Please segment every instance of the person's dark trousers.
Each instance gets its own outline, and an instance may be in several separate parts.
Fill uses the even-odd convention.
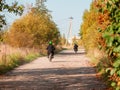
[[[47,55],[48,53],[48,59],[50,54],[51,53],[52,53],[52,57],[54,57],[54,52],[53,51],[51,52],[48,51]]]

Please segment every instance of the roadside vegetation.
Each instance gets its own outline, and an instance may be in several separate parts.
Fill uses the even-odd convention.
[[[10,45],[1,44],[0,47],[0,51],[1,49],[0,54],[0,74],[3,74],[10,70],[11,70],[18,66],[29,62],[35,59],[40,56],[42,56],[37,52],[40,52],[36,49],[24,48],[15,48],[8,46]]]
[[[93,0],[92,5],[91,3],[90,9],[85,11],[83,17],[83,22],[81,26],[81,30],[80,33],[82,37],[82,40],[87,51],[88,55],[92,56],[93,62],[95,66],[96,66],[99,73],[103,78],[107,84],[111,87],[111,90],[120,90],[120,1],[118,0]],[[90,53],[93,52],[92,54]]]
[[[10,28],[7,30],[3,30],[2,28],[4,24],[3,25],[2,23],[0,34],[0,70],[0,74],[6,73],[7,71],[11,70],[20,65],[31,61],[40,56],[46,55],[46,48],[48,44],[49,40],[50,42],[51,40],[56,47],[57,51],[61,50],[60,37],[61,39],[60,33],[57,27],[57,26],[52,19],[52,17],[49,13],[49,11],[42,2],[42,6],[39,0],[36,3],[36,7],[32,7],[29,12],[23,15],[18,19],[14,21]],[[22,14],[24,8],[20,7],[23,5],[19,6],[18,7],[20,9],[15,9],[17,11],[14,13]],[[11,7],[12,8],[10,12],[11,12],[15,10],[13,9],[17,7],[17,2],[16,4],[10,7],[10,8],[8,6],[8,11]],[[1,0],[0,4],[5,4],[4,8],[6,7],[6,3],[5,0]],[[4,21],[3,23],[6,21],[4,19]],[[1,5],[0,7],[2,8]],[[20,11],[21,9],[21,13]],[[2,19],[2,16],[1,17]]]

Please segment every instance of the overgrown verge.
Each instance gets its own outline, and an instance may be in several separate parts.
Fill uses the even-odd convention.
[[[107,76],[104,78],[108,83],[112,88],[112,89],[116,90],[120,90],[120,1],[118,0],[109,0],[111,1],[107,1],[105,2],[101,1],[101,3],[97,4],[101,7],[98,9],[100,13],[104,15],[107,14],[109,17],[109,24],[104,30],[101,28],[99,29],[102,34],[103,43],[100,43],[100,44],[102,48],[105,52],[107,56],[106,55],[106,60],[104,60],[110,62],[105,64],[107,64],[107,67],[105,67],[105,71],[103,73],[104,76]]]
[[[58,28],[54,21],[53,21],[48,9],[46,7],[44,4],[45,1],[42,2],[42,5],[39,0],[37,0],[36,3],[37,3],[35,7],[31,7],[29,11],[21,17],[13,22],[13,23],[8,30],[6,30],[0,31],[0,50],[1,50],[0,55],[0,74],[8,71],[9,70],[13,69],[13,68],[18,66],[24,63],[28,62],[32,60],[38,56],[41,55],[45,55],[46,53],[46,48],[49,41],[51,41],[53,42],[55,46],[60,45],[61,41],[60,43],[61,36]],[[14,7],[12,11],[14,11],[15,7],[16,9],[17,7],[18,6]],[[19,10],[19,9],[15,11],[16,14]],[[4,7],[4,3],[3,1],[3,5]],[[8,49],[13,48],[10,50]],[[21,10],[23,10],[22,7]],[[2,42],[3,45],[1,45]],[[15,4],[17,5],[16,2]],[[6,7],[5,9],[7,9]],[[21,13],[20,11],[19,13]],[[12,47],[9,47],[10,46]]]
[[[27,56],[24,57],[20,55],[20,53],[17,53],[17,54],[11,54],[11,55],[9,55],[6,57],[6,60],[5,60],[5,58],[1,60],[4,61],[4,62],[0,63],[0,74],[3,74],[13,69],[16,67],[20,66],[21,65],[29,62],[35,59],[39,56],[39,54],[34,54],[34,53],[29,54]],[[3,56],[4,57],[4,56]],[[6,62],[5,62],[6,61]]]
[[[1,45],[0,60],[0,74],[3,74],[15,68],[16,67],[20,66],[21,65],[29,62],[35,59],[40,56],[41,56],[41,55],[38,50],[33,49],[29,49],[25,48],[27,49],[13,48],[8,46],[2,45]]]
[[[90,49],[94,50],[94,48],[99,47],[99,49],[105,53],[100,59],[98,57],[98,62],[97,67],[99,72],[104,78],[104,79],[112,90],[120,90],[120,0],[93,0],[91,7],[89,11],[85,11],[83,19],[83,23],[81,27],[82,31],[81,33],[83,42],[87,51],[92,50]],[[94,18],[93,16],[94,14]]]
[[[46,52],[45,46],[42,50],[41,48],[41,50],[32,48],[15,48],[11,47],[8,45],[0,45],[0,52],[1,50],[0,55],[0,74],[4,74],[9,71],[14,69],[15,68],[19,66],[30,62],[34,60],[39,57],[44,56],[46,56],[47,53]],[[56,52],[54,53],[58,53],[62,50],[63,50],[61,46],[57,46],[56,48]]]

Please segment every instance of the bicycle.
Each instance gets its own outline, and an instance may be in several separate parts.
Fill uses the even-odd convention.
[[[52,53],[50,53],[49,56],[49,61],[51,62],[53,58]]]
[[[77,53],[78,49],[74,49],[74,52]]]

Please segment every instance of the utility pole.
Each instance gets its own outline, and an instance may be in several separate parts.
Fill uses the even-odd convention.
[[[66,43],[66,47],[68,45],[68,41],[70,37],[72,40],[72,23],[73,17],[68,18],[70,19],[69,24],[69,28],[67,38]]]

